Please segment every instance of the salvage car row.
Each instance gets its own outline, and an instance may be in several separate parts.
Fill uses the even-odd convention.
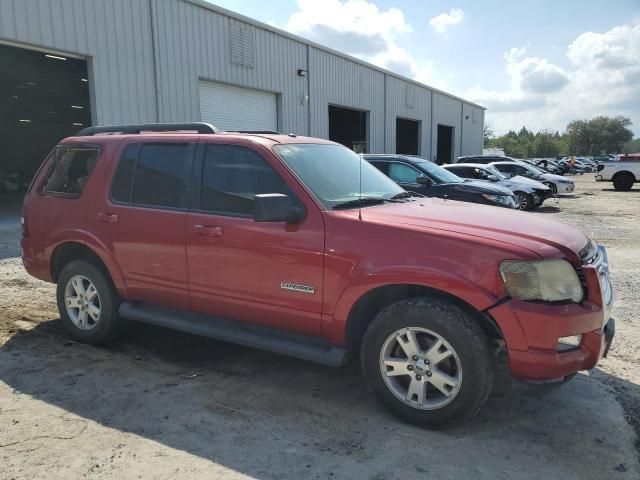
[[[563,194],[573,194],[576,185],[572,180],[560,175],[554,175],[524,161],[518,161],[505,157],[460,157],[458,163],[440,166],[418,156],[385,154],[362,154],[363,158],[373,165],[405,189],[422,195],[524,210],[532,210],[541,206],[545,200]]]

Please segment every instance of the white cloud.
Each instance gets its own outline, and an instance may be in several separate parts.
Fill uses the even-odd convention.
[[[445,33],[449,27],[457,25],[461,23],[464,17],[464,13],[462,9],[458,8],[451,8],[449,13],[442,13],[430,19],[429,24],[434,28],[436,32],[441,33]]]
[[[567,48],[568,67],[563,68],[544,58],[526,57],[526,47],[513,48],[505,52],[506,72],[510,81],[510,88],[500,91],[488,90],[478,86],[468,90],[464,95],[488,106],[487,119],[499,133],[525,125],[535,130],[550,128],[562,131],[568,122],[576,118],[589,118],[599,115],[623,115],[631,117],[636,131],[640,130],[640,21],[636,20],[628,24],[616,27],[604,33],[585,32],[577,37]]]
[[[398,45],[413,29],[401,10],[397,8],[382,10],[373,2],[366,0],[327,0],[322,2],[311,0],[297,0],[297,10],[289,18],[284,28],[289,31],[342,52],[347,53],[399,74],[425,82],[438,83],[437,79],[433,78],[433,64],[429,61],[416,61],[407,50]]]

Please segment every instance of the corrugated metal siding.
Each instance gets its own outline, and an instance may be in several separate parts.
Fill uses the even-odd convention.
[[[483,142],[484,110],[467,103],[463,103],[462,126],[461,155],[467,155],[478,154],[482,152]]]
[[[310,47],[309,58],[311,125],[311,135],[328,139],[329,132],[328,109],[329,104],[369,111],[369,120],[368,151],[374,153],[384,152],[384,133],[385,127],[384,110],[385,106],[384,95],[384,74],[370,69],[325,51]]]
[[[200,120],[210,123],[223,130],[277,130],[277,100],[275,94],[216,83],[201,81],[199,85],[200,107]]]
[[[437,125],[439,124],[454,127],[454,133],[453,144],[454,148],[453,157],[454,161],[460,155],[461,147],[461,134],[462,126],[461,122],[462,116],[462,102],[456,99],[442,95],[434,91],[433,96],[432,134],[431,157],[433,159],[437,152]]]
[[[431,144],[430,120],[431,108],[431,91],[388,75],[386,81],[386,92],[387,106],[386,110],[385,153],[396,153],[396,117],[421,121],[420,128],[420,154],[426,158],[430,158]]]
[[[188,2],[178,1],[152,0],[156,19],[156,50],[158,58],[159,107],[161,121],[187,121],[200,118],[198,86],[199,79],[230,84],[279,94],[280,114],[278,128],[283,131],[307,135],[307,104],[305,100],[307,79],[296,74],[298,69],[308,69],[306,63],[306,46],[300,43]],[[255,67],[249,67],[231,62],[231,25],[237,25],[251,32],[255,38]]]
[[[95,118],[98,123],[148,122],[156,120],[151,26],[148,0],[113,0],[109,1],[93,0],[0,0],[0,40],[47,49],[52,49],[89,58],[89,67],[95,99]]]
[[[184,0],[0,0],[0,39],[74,54],[88,58],[98,124],[162,121],[192,121],[200,118],[199,81],[204,80],[271,92],[278,94],[278,130],[328,138],[328,108],[331,104],[369,111],[369,151],[392,153],[395,149],[395,120],[396,116],[421,120],[421,155],[433,158],[436,148],[437,123],[455,127],[454,154],[480,152],[484,111],[476,107],[481,118],[477,124],[462,123],[462,100],[434,92],[428,89],[319,47],[258,26],[252,22]],[[232,49],[231,29],[242,32],[240,49]],[[308,77],[297,76],[297,69],[308,70]],[[235,54],[236,63],[232,62],[232,50]]]

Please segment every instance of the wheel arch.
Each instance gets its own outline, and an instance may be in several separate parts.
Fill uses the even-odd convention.
[[[359,297],[350,310],[346,321],[345,338],[348,345],[353,348],[358,348],[365,331],[378,312],[392,304],[402,299],[424,296],[440,298],[456,305],[475,319],[489,339],[502,340],[504,336],[502,331],[496,322],[488,314],[484,313],[460,297],[451,294],[436,288],[419,284],[409,283],[405,284],[393,284],[378,286],[369,290]]]
[[[120,295],[124,295],[124,283],[120,273],[111,261],[83,242],[72,240],[59,243],[53,250],[50,257],[50,274],[54,283],[56,283],[65,265],[74,260],[83,260],[91,263],[102,270],[114,285]]]

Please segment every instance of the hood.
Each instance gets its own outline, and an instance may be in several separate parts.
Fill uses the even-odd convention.
[[[534,188],[540,190],[547,191],[551,189],[542,183],[536,180],[531,179],[523,176],[518,175],[510,178],[510,179],[519,183],[523,183],[529,185]]]
[[[574,226],[531,213],[476,204],[431,198],[426,198],[416,201],[384,205],[362,209],[363,220],[384,224],[397,224],[410,226],[419,231],[441,230],[505,243],[526,249],[543,258],[554,258],[563,257],[577,265],[580,263],[579,251],[587,245],[588,239],[583,231]],[[483,246],[479,245],[479,255]]]
[[[557,182],[570,183],[574,183],[573,180],[567,178],[563,176],[553,174],[549,173],[546,173],[542,175],[542,179],[556,183]]]
[[[457,188],[461,190],[470,192],[490,194],[495,195],[512,195],[512,191],[504,187],[497,184],[484,181],[470,180],[466,180],[460,184],[456,184]]]

